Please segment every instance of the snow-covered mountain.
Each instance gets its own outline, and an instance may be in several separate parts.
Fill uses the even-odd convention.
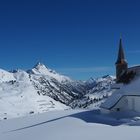
[[[55,110],[63,110],[73,108],[93,108],[97,106],[113,92],[110,87],[114,82],[114,77],[110,76],[106,76],[101,78],[95,79],[91,78],[86,81],[79,81],[73,80],[66,76],[61,75],[50,69],[43,64],[39,63],[32,69],[27,71],[20,70],[16,70],[9,72],[4,70],[0,70],[0,119],[4,119],[22,116],[28,115],[36,113],[40,113]]]

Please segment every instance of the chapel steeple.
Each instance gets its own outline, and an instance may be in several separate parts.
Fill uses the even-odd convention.
[[[116,63],[115,62],[116,68],[116,78],[117,82],[121,82],[120,79],[123,74],[127,71],[128,65],[125,59],[124,50],[123,49],[122,42],[122,38],[120,38],[119,46],[118,57]]]
[[[119,46],[118,57],[116,63],[117,64],[125,61],[124,50],[123,49],[122,42],[122,38],[120,38]]]

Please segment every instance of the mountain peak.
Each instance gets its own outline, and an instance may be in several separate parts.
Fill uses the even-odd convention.
[[[59,81],[60,82],[65,81],[69,80],[67,81],[71,80],[69,77],[62,75],[58,73],[53,70],[48,68],[42,63],[38,62],[33,68],[32,70],[28,70],[28,73],[33,73],[34,74],[46,76],[51,79],[53,78]]]
[[[34,66],[34,68],[39,70],[39,69],[43,68],[47,69],[47,68],[43,63],[39,62]]]
[[[34,67],[33,69],[35,69],[43,74],[43,73],[45,74],[48,73],[46,74],[51,73],[55,74],[57,73],[53,70],[45,66],[46,65],[40,62],[38,62]]]

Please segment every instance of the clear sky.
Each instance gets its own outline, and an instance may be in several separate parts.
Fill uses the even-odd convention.
[[[116,60],[118,48],[120,34],[122,34],[123,44],[126,54],[128,62],[131,65],[140,64],[140,0],[130,0],[43,0],[34,1],[28,0],[20,0],[16,1],[12,0],[9,1],[5,0],[0,2],[0,67],[7,70],[19,68],[24,70],[32,68],[39,60],[50,68],[55,70],[60,73],[67,75],[75,79],[87,79],[91,77],[97,77],[109,74],[115,74],[115,69],[114,64]]]

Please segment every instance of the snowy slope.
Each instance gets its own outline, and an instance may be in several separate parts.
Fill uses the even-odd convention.
[[[107,75],[108,76],[103,76],[105,77],[95,79],[91,78],[84,83],[85,85],[86,91],[86,95],[85,93],[82,97],[75,100],[71,103],[71,106],[74,108],[85,108],[89,109],[98,108],[101,104],[103,102],[111,95],[112,95],[112,94],[114,90],[112,88],[111,90],[111,85],[113,85],[115,81],[114,80],[115,78],[111,76]]]
[[[85,108],[89,109],[98,108],[103,101],[110,95],[112,94],[112,90],[110,89],[110,85],[114,84],[114,78],[110,76],[103,77],[99,79],[91,79],[87,81],[79,81],[73,80],[66,76],[61,75],[50,69],[43,64],[39,63],[32,69],[27,71],[21,70],[14,70],[13,72],[9,72],[2,70],[0,72],[0,120],[23,116],[55,110],[63,110],[73,108]]]
[[[29,78],[29,75],[25,71],[19,70],[15,73],[13,73],[15,80],[13,81],[7,82],[9,81],[0,83],[0,119],[6,118],[5,119],[16,117],[25,116],[30,114],[46,112],[47,111],[58,110],[70,108],[65,105],[47,96],[40,95],[40,97],[31,82]]]
[[[139,117],[123,119],[125,118],[117,119],[113,117],[107,116],[102,115],[98,110],[89,111],[81,110],[72,110],[70,111],[62,111],[50,112],[38,115],[34,115],[29,117],[7,120],[0,122],[0,139],[5,140],[26,140],[24,139],[31,140],[84,140],[94,140],[92,139],[99,140],[125,140],[123,139],[130,140],[139,140],[140,136],[139,129],[140,122],[140,118],[137,118]]]
[[[0,83],[3,82],[14,80],[15,80],[15,79],[12,73],[9,72],[4,70],[0,69]]]

